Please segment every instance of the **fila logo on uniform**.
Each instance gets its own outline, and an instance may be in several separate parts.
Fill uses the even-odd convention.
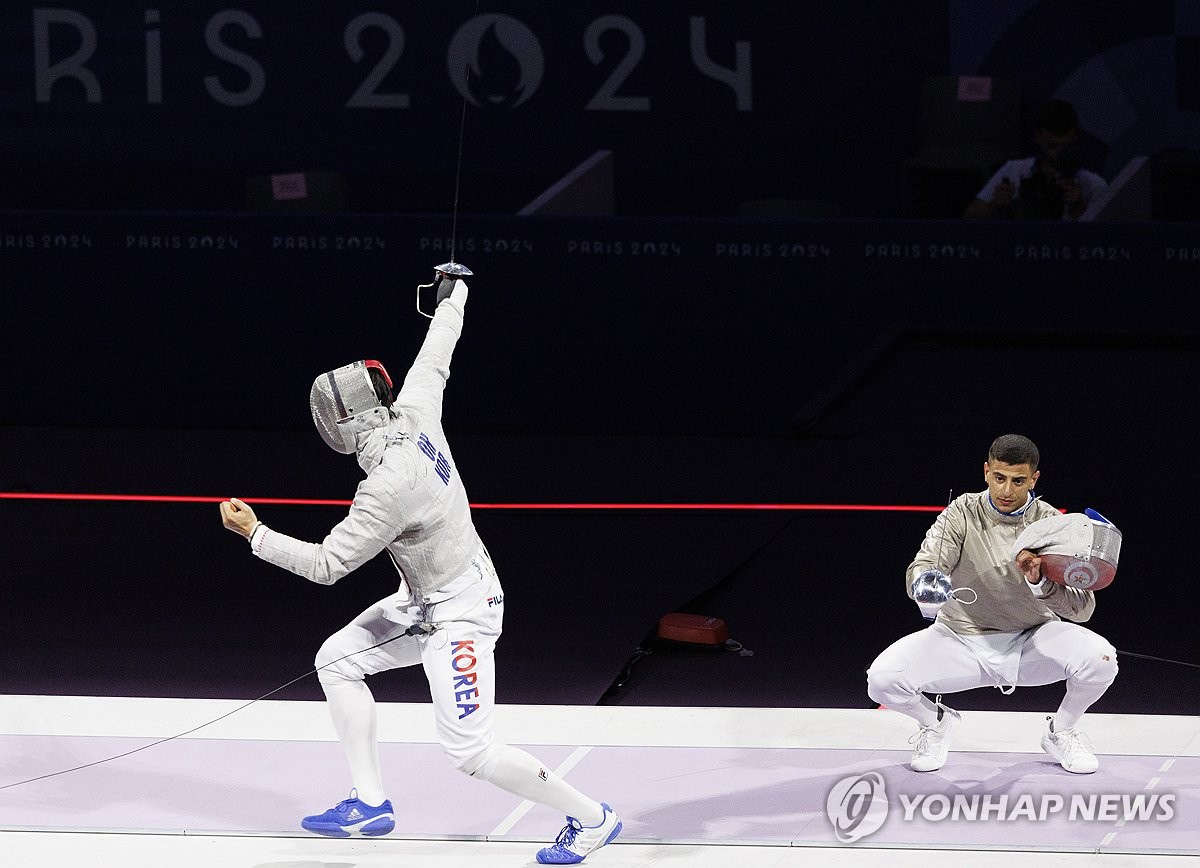
[[[477,680],[476,667],[477,663],[472,640],[452,642],[450,648],[452,656],[451,666],[455,671],[454,681],[455,697],[459,711],[459,720],[463,719],[479,709],[479,704],[468,701],[479,697],[478,688],[474,686]]]
[[[498,595],[491,597],[487,598],[487,603],[489,607],[492,607],[502,605],[503,601],[503,595]]]

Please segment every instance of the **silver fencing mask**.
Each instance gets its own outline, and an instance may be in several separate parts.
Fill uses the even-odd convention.
[[[339,368],[317,377],[310,392],[310,408],[314,422],[325,443],[339,453],[352,454],[356,451],[356,435],[387,423],[390,419],[389,411],[381,402],[372,384],[370,374],[372,369],[379,371],[390,390],[392,382],[382,364],[374,360],[362,360]]]
[[[1056,583],[1081,590],[1099,590],[1109,585],[1115,577],[1122,540],[1122,533],[1101,514],[1091,509],[1087,509],[1082,513],[1070,513],[1048,517],[1032,523],[1020,535],[1012,550],[1014,561],[1022,548],[1033,552],[1040,558],[1042,575]]]

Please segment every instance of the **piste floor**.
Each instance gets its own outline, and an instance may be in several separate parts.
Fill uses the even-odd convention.
[[[862,866],[1000,865],[1045,866],[1181,866],[1200,863],[1200,717],[1166,715],[1088,714],[1085,728],[1102,760],[1098,774],[1070,776],[1038,749],[1044,717],[1034,712],[967,711],[949,763],[938,773],[919,775],[906,769],[913,724],[887,709],[504,706],[498,710],[498,738],[525,747],[585,792],[614,805],[625,823],[622,837],[586,860],[593,866]],[[390,795],[397,809],[397,830],[386,838],[339,840],[309,836],[297,821],[344,798],[350,786],[324,705],[319,702],[63,696],[0,695],[0,850],[4,866],[339,868],[530,865],[537,849],[554,839],[564,820],[550,811],[453,772],[433,741],[430,708],[417,703],[381,703],[380,734]],[[886,795],[863,822],[878,828],[847,844],[835,829],[838,800],[830,793],[849,780],[875,781]]]

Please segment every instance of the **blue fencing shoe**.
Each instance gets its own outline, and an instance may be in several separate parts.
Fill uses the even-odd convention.
[[[358,799],[356,790],[352,790],[349,798],[321,814],[304,817],[301,824],[304,829],[325,836],[342,838],[354,836],[378,836],[387,834],[395,828],[393,809],[390,800],[385,800],[380,806],[370,806]]]
[[[560,833],[554,845],[540,850],[537,854],[537,862],[541,864],[577,864],[583,861],[586,856],[615,839],[622,831],[622,824],[616,814],[608,804],[601,804],[605,815],[597,826],[584,826],[575,818],[567,816],[567,824]]]

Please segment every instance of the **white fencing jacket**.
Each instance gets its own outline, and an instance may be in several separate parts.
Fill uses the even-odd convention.
[[[330,585],[386,549],[410,590],[425,602],[466,570],[482,546],[471,517],[466,489],[459,475],[441,425],[442,399],[453,351],[461,332],[467,294],[466,284],[460,279],[451,295],[439,304],[422,346],[395,399],[391,423],[359,435],[358,461],[368,476],[358,486],[349,512],[320,543],[308,543],[266,528],[252,539],[256,556],[317,583]]]
[[[1044,581],[1035,587],[1025,580],[1012,559],[1012,547],[1026,526],[1042,518],[1059,514],[1057,509],[1039,499],[1030,504],[1018,515],[1006,515],[992,507],[987,490],[956,497],[931,525],[916,556],[906,571],[906,590],[911,599],[911,581],[925,569],[936,568],[951,576],[953,588],[973,588],[979,599],[968,605],[954,598],[942,606],[936,620],[960,635],[1019,632],[1053,620],[1088,621],[1095,608],[1094,594]],[[959,595],[970,601],[970,593]]]

